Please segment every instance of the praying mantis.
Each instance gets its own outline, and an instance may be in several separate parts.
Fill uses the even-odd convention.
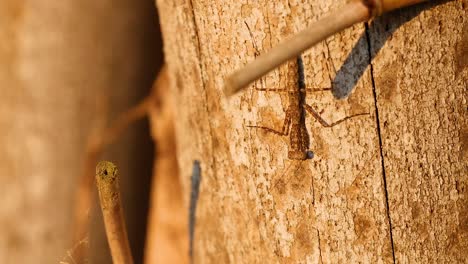
[[[296,87],[292,89],[264,88],[255,87],[256,90],[262,92],[272,92],[287,93],[289,102],[285,112],[285,116],[281,130],[277,130],[263,125],[250,125],[246,127],[261,129],[280,136],[289,136],[289,143],[288,158],[294,160],[304,160],[313,158],[313,153],[310,149],[310,139],[305,122],[306,114],[307,113],[313,117],[324,127],[333,127],[340,124],[345,121],[358,116],[368,115],[368,113],[363,113],[351,115],[337,121],[330,123],[324,120],[316,110],[305,102],[307,92],[329,91],[333,88],[310,89],[306,87],[305,83],[304,64],[301,56],[297,56],[297,62],[298,78]],[[253,41],[252,33],[247,23],[245,23],[251,35]],[[257,46],[254,44],[257,54],[258,52]]]
[[[324,127],[332,127],[340,124],[341,123],[354,117],[368,115],[368,113],[363,113],[351,115],[337,121],[330,123],[324,120],[316,110],[305,102],[306,92],[328,91],[332,88],[314,89],[308,89],[305,87],[304,76],[304,68],[302,58],[298,56],[297,60],[298,70],[298,84],[296,88],[291,90],[282,89],[260,88],[254,88],[258,91],[271,92],[284,92],[288,93],[289,103],[285,113],[284,123],[280,131],[266,126],[250,125],[248,127],[260,129],[282,136],[289,136],[289,142],[288,159],[301,160],[311,159],[314,155],[310,149],[310,139],[305,122],[306,113],[310,114],[313,117]]]

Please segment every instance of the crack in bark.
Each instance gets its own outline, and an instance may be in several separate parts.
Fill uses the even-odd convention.
[[[204,107],[208,116],[209,111],[209,107],[208,92],[203,73],[202,53],[199,32],[199,27],[196,20],[194,7],[193,4],[193,0],[189,0],[190,8],[192,17],[192,21],[194,29],[194,33],[196,41],[197,57],[199,71],[201,84],[205,102]],[[211,165],[210,167],[212,171],[212,179],[216,190],[219,190],[219,185],[217,179],[217,170],[215,153],[214,144],[215,135],[213,132],[213,126],[209,117],[207,121],[208,123],[208,127],[210,138],[211,144],[210,149],[211,153],[210,158],[211,156]],[[195,258],[191,255],[191,263],[195,263]],[[194,248],[191,248],[192,253],[194,250]],[[207,172],[206,175],[210,175]],[[193,228],[195,229],[195,225]]]
[[[194,8],[192,0],[189,0],[190,7],[189,7],[191,11],[193,27],[194,27],[194,32],[197,45],[196,45],[197,50],[198,62],[200,70],[200,75],[202,75],[201,72],[202,67],[201,62],[201,51],[200,40],[198,30],[198,26],[196,21]],[[204,87],[203,79],[202,82],[202,83]]]
[[[320,231],[317,229],[316,229],[318,237],[318,246],[319,252],[320,262],[318,263],[323,264],[322,253],[321,246],[320,235]]]
[[[208,98],[208,94],[204,76],[203,75],[203,65],[202,60],[201,47],[199,33],[199,28],[195,16],[195,12],[193,4],[193,0],[189,0],[190,8],[192,15],[192,20],[196,42],[198,67],[199,68],[201,85],[204,92],[205,105],[205,109],[206,113],[209,113]],[[217,185],[217,181],[216,172],[217,172],[214,147],[213,141],[215,137],[213,130],[212,124],[209,118],[207,119],[208,125],[211,142],[211,162],[212,162],[211,166],[213,170],[213,176],[215,180],[214,184]],[[216,185],[217,189],[219,189]]]
[[[392,253],[393,263],[396,263],[394,244],[393,238],[392,227],[392,223],[390,215],[389,203],[388,198],[388,193],[386,175],[384,158],[383,154],[383,150],[381,130],[380,124],[378,107],[377,100],[375,83],[373,71],[372,59],[371,44],[369,28],[369,25],[366,21],[365,26],[365,32],[367,40],[367,44],[369,57],[370,75],[371,75],[372,90],[374,99],[376,118],[377,127],[379,142],[380,153],[381,161],[382,173],[384,186],[385,202],[387,212],[387,216],[389,224],[389,231]]]

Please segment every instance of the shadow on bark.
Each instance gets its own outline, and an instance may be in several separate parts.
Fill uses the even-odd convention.
[[[366,27],[366,31],[364,31],[339,70],[337,70],[336,75],[332,83],[332,91],[335,98],[340,99],[344,99],[350,95],[356,86],[357,82],[362,76],[367,68],[374,58],[382,48],[386,42],[399,27],[417,16],[423,11],[451,1],[452,0],[442,0],[438,1],[431,1],[405,8],[393,11],[383,15],[375,19]],[[373,46],[369,47],[370,41],[367,36],[368,33],[376,33],[379,35],[374,37],[380,41],[373,41]],[[361,50],[363,47],[367,47],[366,51]],[[370,50],[370,60],[369,57],[369,52]],[[364,53],[368,56],[363,56]]]

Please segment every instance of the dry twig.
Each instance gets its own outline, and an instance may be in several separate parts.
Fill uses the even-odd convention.
[[[122,133],[134,122],[146,116],[148,112],[148,108],[151,101],[151,94],[138,104],[120,115],[113,121],[109,127],[99,129],[90,135],[86,149],[82,175],[80,176],[75,200],[74,227],[73,241],[76,242],[87,236],[89,225],[88,212],[92,204],[94,167],[105,148],[117,140]],[[86,248],[78,249],[74,254],[76,259],[80,261],[84,259],[86,254]],[[100,123],[106,122],[103,119]],[[105,104],[105,102],[100,102],[100,104]],[[106,112],[104,108],[101,112]],[[103,126],[102,124],[96,126]]]
[[[111,252],[113,263],[118,264],[132,264],[133,260],[130,249],[125,224],[120,196],[118,173],[116,166],[112,163],[107,161],[101,161],[96,167],[96,184],[98,189],[105,227],[108,241]]]

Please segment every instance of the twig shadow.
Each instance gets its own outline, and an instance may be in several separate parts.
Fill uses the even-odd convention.
[[[336,72],[336,76],[332,82],[332,92],[335,98],[340,99],[344,99],[350,95],[356,86],[357,83],[364,73],[367,68],[386,42],[399,27],[417,16],[423,11],[453,0],[436,0],[393,11],[385,14],[373,20],[370,24],[366,24],[366,29],[361,36],[344,62],[340,69]],[[362,50],[367,46],[367,51]],[[370,38],[372,38],[372,46]],[[365,54],[368,56],[363,56]]]

